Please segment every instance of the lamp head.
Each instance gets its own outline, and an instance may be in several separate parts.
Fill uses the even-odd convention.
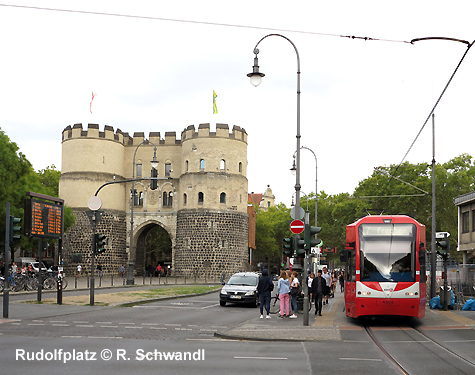
[[[296,166],[295,159],[294,157],[292,168],[290,168],[290,170],[293,176],[297,175],[296,174],[297,169]]]
[[[157,168],[159,163],[156,156],[156,146],[154,149],[154,153],[153,158],[150,163],[151,163],[152,168]]]
[[[250,77],[250,81],[252,85],[256,87],[260,85],[262,81],[262,77],[266,76],[265,75],[264,73],[259,72],[258,59],[257,55],[258,51],[258,50],[253,51],[256,53],[254,60],[253,72],[252,73],[248,73],[247,76]]]

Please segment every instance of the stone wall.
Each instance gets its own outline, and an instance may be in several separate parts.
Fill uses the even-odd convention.
[[[228,275],[246,269],[248,254],[248,215],[239,212],[198,209],[192,210],[179,210],[177,218],[177,234],[175,252],[175,272],[179,275],[219,275],[224,272]]]
[[[126,214],[120,211],[108,210],[103,210],[104,214],[97,225],[96,232],[106,235],[108,243],[105,252],[96,256],[95,265],[102,264],[103,275],[117,274],[121,264],[127,269],[128,257],[126,250]],[[82,254],[82,259],[81,264],[83,271],[89,274],[91,270],[91,260],[93,244],[93,228],[85,210],[77,209],[73,210],[76,220],[74,226],[64,235],[63,250],[63,260],[65,268],[64,270],[67,276],[76,275],[78,262],[72,262],[72,254]]]

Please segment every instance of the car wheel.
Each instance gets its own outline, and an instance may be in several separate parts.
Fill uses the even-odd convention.
[[[225,305],[226,307],[226,302],[224,301],[220,301],[220,306],[224,307]]]
[[[255,308],[256,307],[259,305],[259,298],[256,294],[255,300],[251,303],[251,306]]]

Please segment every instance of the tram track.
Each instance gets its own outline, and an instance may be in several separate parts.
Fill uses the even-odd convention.
[[[418,349],[425,348],[425,355],[432,357],[435,364],[438,360],[443,366],[450,367],[453,371],[450,373],[473,374],[475,371],[475,361],[465,357],[430,337],[419,328],[413,325],[403,327],[399,327],[410,340],[408,341],[421,344],[429,343],[435,346],[438,349],[434,350],[423,345],[419,345]],[[362,326],[372,341],[378,348],[400,372],[405,375],[420,375],[419,371],[416,372],[409,369],[411,366],[407,363],[403,363],[397,359],[398,355],[393,353],[388,347],[390,345],[385,345],[383,340],[378,338],[371,326],[365,324]],[[416,340],[413,336],[409,334],[408,330],[415,332],[424,338],[424,341]],[[440,351],[442,351],[450,357],[439,355]],[[456,360],[457,361],[450,360],[449,357]],[[408,353],[406,358],[410,357]],[[391,343],[398,343],[395,341]],[[400,352],[399,357],[401,357]]]

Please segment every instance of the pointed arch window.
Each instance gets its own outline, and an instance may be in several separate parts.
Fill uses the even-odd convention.
[[[222,192],[220,195],[220,204],[225,204],[226,202],[226,193]]]
[[[204,202],[204,194],[203,192],[199,192],[198,195],[198,204],[203,204]]]

